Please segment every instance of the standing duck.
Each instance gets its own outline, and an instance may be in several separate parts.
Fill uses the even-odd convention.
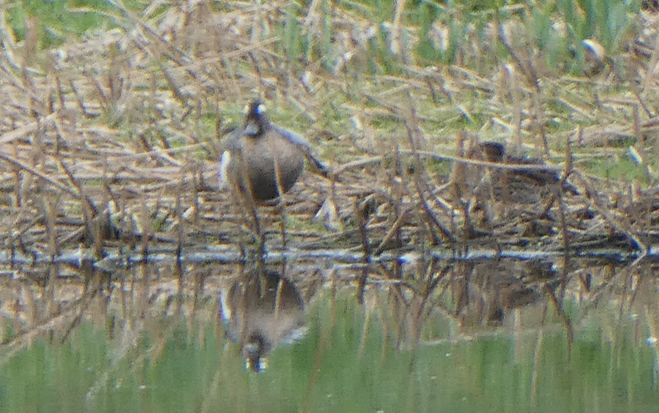
[[[303,171],[306,159],[315,165],[323,175],[327,175],[327,168],[311,154],[311,145],[300,135],[271,123],[267,116],[265,106],[261,101],[255,100],[246,107],[243,127],[235,129],[229,137],[220,161],[220,188],[233,187],[242,195],[258,203],[262,203],[273,200],[289,190],[296,183]]]

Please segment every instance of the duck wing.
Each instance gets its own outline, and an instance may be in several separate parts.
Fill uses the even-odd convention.
[[[301,135],[292,131],[278,126],[272,125],[272,128],[278,132],[281,136],[290,141],[290,142],[303,147],[309,150],[311,149],[311,146],[307,140]]]
[[[308,160],[313,163],[320,173],[322,175],[325,177],[329,177],[329,171],[327,167],[312,154],[312,148],[309,142],[301,135],[287,129],[272,125],[273,127],[283,137],[292,143],[299,146],[303,149]]]

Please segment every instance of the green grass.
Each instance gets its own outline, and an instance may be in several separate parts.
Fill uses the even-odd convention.
[[[77,39],[88,31],[99,30],[107,30],[118,26],[114,17],[119,14],[116,8],[111,5],[107,0],[15,0],[8,5],[8,21],[18,40],[23,40],[25,36],[25,21],[29,18],[36,18],[39,24],[40,48],[46,49],[60,45],[70,39]],[[139,3],[135,0],[127,0],[124,4],[128,7],[137,7]]]
[[[597,159],[580,166],[580,168],[589,173],[616,181],[630,183],[635,181],[647,184],[652,184],[648,180],[645,169],[642,165],[637,165],[628,155],[626,152],[618,152],[607,157]],[[658,165],[656,162],[651,162],[656,172]]]
[[[640,0],[620,1],[576,0],[562,0],[545,4],[532,1],[483,1],[465,0],[438,4],[427,1],[408,1],[403,15],[402,26],[417,31],[420,39],[412,53],[420,63],[442,62],[446,64],[454,64],[465,57],[462,52],[476,39],[496,55],[469,56],[476,67],[489,66],[499,59],[510,57],[493,33],[485,34],[493,24],[516,20],[525,22],[523,42],[529,42],[545,53],[548,61],[575,71],[575,52],[579,63],[582,56],[581,42],[586,39],[596,38],[610,54],[624,46],[621,42],[633,27],[634,15],[639,10]],[[25,20],[35,17],[39,23],[40,45],[42,49],[50,48],[94,30],[104,31],[125,24],[119,10],[106,0],[25,0],[11,2],[8,11],[8,20],[19,41],[25,38]],[[324,35],[319,39],[301,29],[301,24],[308,11],[295,2],[283,7],[284,18],[274,33],[279,39],[277,51],[284,55],[292,67],[303,69],[306,62],[322,59],[325,65],[332,65],[339,56],[329,40],[337,34],[332,24],[329,5],[326,0],[320,6]],[[367,67],[372,74],[399,74],[405,60],[390,53],[389,42],[390,34],[384,25],[392,22],[395,2],[367,0],[337,2],[333,7],[341,7],[374,26],[375,34],[367,44]],[[433,24],[448,28],[448,45],[446,49],[439,48],[430,38]],[[136,0],[123,2],[130,10],[138,10],[146,6]],[[556,28],[556,22],[563,22],[561,30]],[[404,32],[401,40],[404,46],[406,36]],[[224,7],[231,8],[230,2]]]

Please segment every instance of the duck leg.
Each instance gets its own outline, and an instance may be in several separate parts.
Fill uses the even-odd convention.
[[[254,227],[257,239],[257,266],[259,270],[262,270],[266,253],[265,238],[265,234],[262,230],[257,212],[257,207],[252,198],[251,200],[249,210]]]
[[[279,196],[277,207],[278,212],[280,217],[281,239],[282,243],[282,250],[286,250],[286,218],[287,218],[285,201],[284,194],[284,187],[282,173],[279,163],[278,158],[275,157],[275,173],[276,179],[277,189]]]
[[[245,223],[249,231],[251,231],[256,239],[257,245],[257,267],[261,268],[262,266],[265,255],[265,233],[263,232],[258,214],[258,206],[252,194],[254,193],[246,170],[243,166],[240,171],[242,175],[242,181],[244,184],[244,188],[239,187],[235,188],[239,196],[234,197],[241,200],[239,207],[245,219]]]

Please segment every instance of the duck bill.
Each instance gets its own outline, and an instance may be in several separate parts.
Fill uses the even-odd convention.
[[[244,135],[253,136],[257,135],[259,131],[259,127],[257,123],[254,121],[248,121],[245,126],[242,133]]]

